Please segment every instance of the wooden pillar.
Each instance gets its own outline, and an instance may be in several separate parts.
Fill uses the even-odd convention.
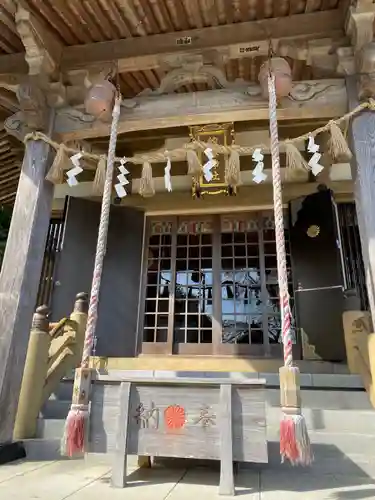
[[[44,179],[49,165],[49,146],[40,141],[29,141],[26,146],[12,219],[0,277],[0,444],[11,441],[16,414],[32,320],[35,307],[53,198],[53,185]]]
[[[354,184],[354,194],[358,219],[362,248],[362,252],[365,270],[370,309],[373,325],[375,325],[375,193],[375,172],[374,168],[375,162],[375,113],[370,111],[365,111],[355,117],[352,121],[350,129],[350,136],[351,148],[353,153],[352,168],[352,173]],[[358,104],[358,91],[356,79],[353,77],[347,79],[347,85],[349,104],[350,109],[355,108]]]

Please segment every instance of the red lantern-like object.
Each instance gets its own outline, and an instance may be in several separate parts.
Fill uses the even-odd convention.
[[[106,121],[110,120],[114,102],[116,90],[115,86],[107,79],[103,79],[103,80],[95,82],[89,90],[85,102],[85,109],[87,113],[101,120]]]
[[[268,77],[270,70],[275,77],[275,84],[276,94],[278,98],[286,97],[292,89],[292,72],[288,62],[284,58],[278,57],[272,57],[261,66],[258,79],[260,84],[263,96],[268,98]]]

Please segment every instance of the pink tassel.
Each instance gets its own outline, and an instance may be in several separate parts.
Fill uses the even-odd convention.
[[[284,416],[280,424],[280,452],[283,463],[286,459],[290,461],[292,465],[302,465],[306,466],[311,464],[313,460],[310,442],[304,417],[301,415],[284,415]]]
[[[77,455],[81,455],[86,451],[85,448],[86,438],[85,433],[88,414],[87,410],[80,408],[76,408],[72,405],[66,420],[64,434],[61,445],[61,453],[66,456],[72,457]]]

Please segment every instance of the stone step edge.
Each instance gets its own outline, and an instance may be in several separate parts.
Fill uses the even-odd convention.
[[[327,374],[319,373],[315,374],[307,373],[300,373],[300,383],[302,389],[310,388],[323,389],[355,389],[364,391],[364,386],[360,375],[352,374]],[[109,370],[106,374],[115,376],[145,378],[161,379],[174,377],[178,378],[193,377],[202,377],[213,378],[218,377],[218,372],[201,372],[196,371],[186,372],[181,372],[157,370],[134,370],[130,371],[120,370]],[[278,373],[246,372],[223,372],[231,378],[247,378],[254,379],[265,378],[268,387],[275,387],[279,386],[279,377]],[[73,383],[73,378],[69,376],[63,378],[62,383]]]

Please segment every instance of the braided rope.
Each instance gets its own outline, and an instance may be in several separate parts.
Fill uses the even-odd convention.
[[[121,95],[116,100],[113,110],[113,116],[109,146],[105,181],[102,202],[97,244],[95,259],[93,276],[88,315],[81,365],[82,368],[88,368],[94,337],[97,321],[98,303],[103,264],[106,248],[109,220],[111,201],[112,185],[117,135],[117,131],[120,114]]]
[[[293,365],[291,326],[291,315],[289,298],[287,268],[286,263],[286,257],[284,227],[284,219],[282,197],[282,190],[278,134],[277,111],[277,104],[275,86],[275,79],[274,75],[269,75],[268,79],[269,101],[269,114],[270,130],[273,186],[274,212],[276,241],[277,263],[278,280],[279,284],[280,302],[282,325],[282,338],[284,354],[284,365],[289,367]]]
[[[252,146],[241,146],[237,144],[227,146],[216,144],[206,143],[202,141],[194,140],[183,147],[168,151],[162,150],[127,158],[128,162],[142,165],[146,161],[151,163],[156,162],[162,162],[167,161],[169,157],[172,160],[180,160],[186,156],[187,149],[199,150],[203,150],[210,147],[215,154],[230,154],[231,151],[236,151],[241,155],[250,155],[259,148],[266,152],[270,146],[264,144],[260,144]],[[375,100],[370,98],[369,100],[360,104],[356,108],[335,120],[330,120],[327,124],[316,129],[310,132],[297,137],[280,141],[279,144],[293,143],[294,144],[307,140],[310,136],[314,137],[323,132],[329,132],[331,127],[332,123],[339,125],[350,120],[351,118],[367,109],[375,112]],[[73,155],[81,151],[83,158],[98,162],[101,155],[92,153],[85,152],[57,143],[41,132],[31,132],[26,135],[24,139],[25,143],[30,140],[41,140],[57,150],[62,146],[67,154]],[[114,157],[114,162],[119,163],[122,158],[118,157]]]

